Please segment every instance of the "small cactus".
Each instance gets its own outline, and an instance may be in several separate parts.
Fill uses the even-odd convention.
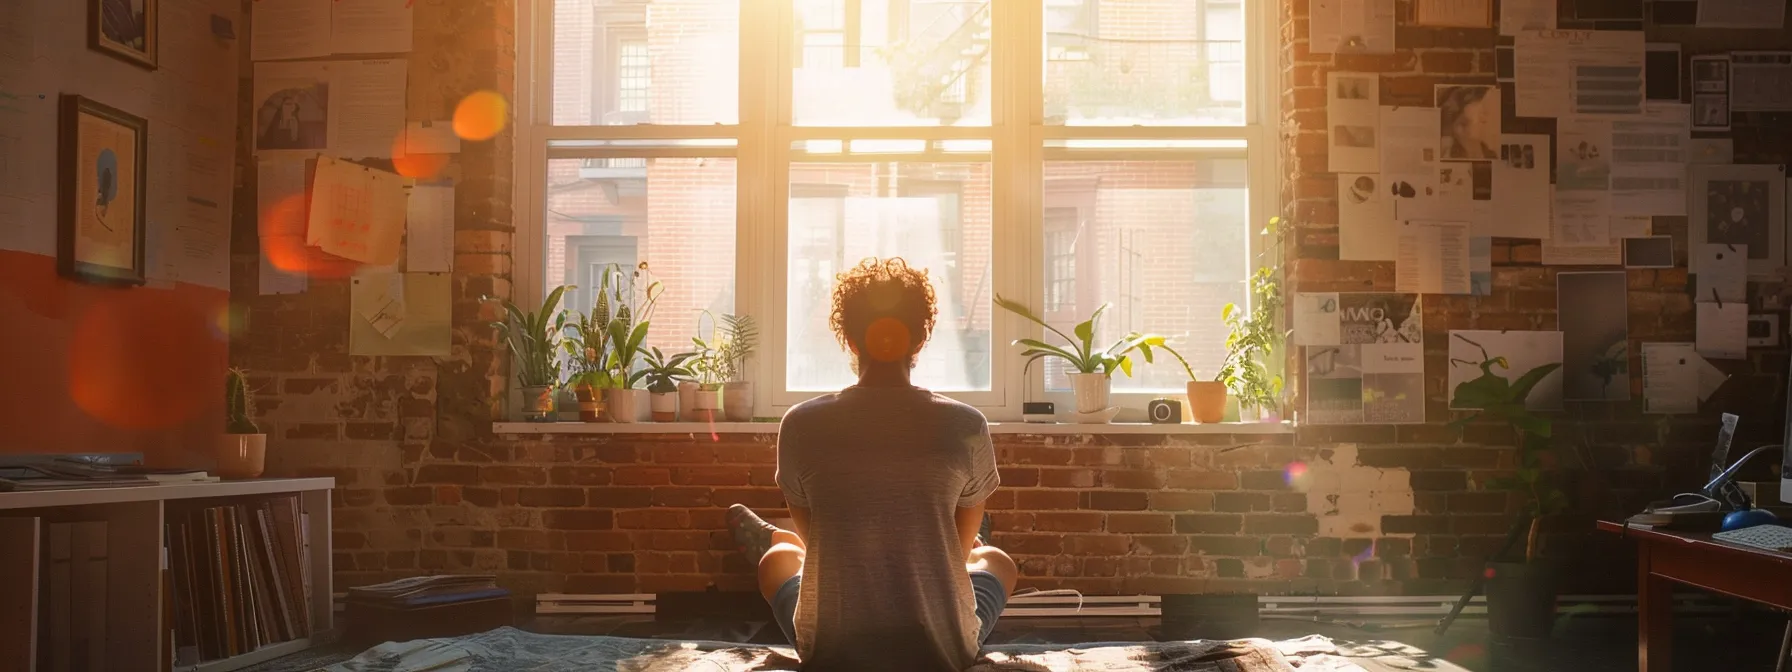
[[[249,392],[245,372],[240,369],[228,369],[226,383],[226,432],[233,434],[257,434],[262,433],[251,417],[254,411],[253,399]]]

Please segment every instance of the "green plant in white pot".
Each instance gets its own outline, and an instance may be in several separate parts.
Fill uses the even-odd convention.
[[[677,420],[680,407],[680,385],[692,378],[694,374],[685,364],[697,354],[689,351],[666,356],[659,347],[652,347],[645,353],[645,381],[649,393],[652,418],[654,422],[672,422]]]
[[[512,354],[518,382],[522,388],[525,419],[536,422],[549,422],[554,418],[553,388],[560,383],[561,365],[556,353],[559,348],[559,340],[567,325],[567,314],[559,309],[560,298],[570,286],[561,286],[550,292],[538,311],[532,312],[522,310],[510,301],[501,301],[509,319],[491,323]]]
[[[1166,339],[1160,335],[1136,332],[1129,333],[1104,348],[1097,347],[1094,342],[1099,317],[1110,305],[1104,304],[1096,309],[1089,319],[1073,327],[1075,339],[1049,324],[1027,306],[997,294],[994,300],[997,306],[1037,324],[1061,338],[1068,345],[1060,346],[1029,338],[1017,339],[1012,344],[1026,347],[1021,356],[1028,358],[1028,363],[1041,358],[1060,358],[1071,368],[1070,377],[1075,399],[1075,409],[1082,422],[1106,423],[1112,418],[1109,402],[1111,390],[1111,374],[1117,370],[1131,377],[1133,364],[1132,353],[1137,352],[1148,363],[1153,360],[1152,348],[1163,347]]]
[[[254,407],[253,398],[247,384],[247,374],[240,369],[231,368],[226,373],[226,427],[215,456],[217,475],[223,478],[254,478],[260,476],[265,466],[266,436],[253,421]]]
[[[636,387],[647,373],[636,366],[645,351],[644,346],[654,308],[665,287],[662,283],[652,279],[648,265],[643,261],[626,275],[619,265],[612,264],[606,274],[606,285],[611,289],[608,301],[615,312],[606,325],[606,340],[610,348],[604,357],[611,384],[606,395],[605,405],[611,421],[622,423],[640,422],[649,402],[647,391]]]

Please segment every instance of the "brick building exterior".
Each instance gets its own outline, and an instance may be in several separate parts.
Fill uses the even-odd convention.
[[[429,571],[486,571],[520,593],[751,589],[750,565],[731,549],[721,507],[738,501],[779,514],[784,502],[773,482],[775,447],[770,435],[506,436],[491,431],[509,370],[486,325],[495,315],[478,297],[510,295],[510,249],[535,242],[512,240],[509,134],[459,154],[453,355],[442,359],[347,355],[348,281],[316,277],[303,295],[259,296],[252,249],[237,258],[234,300],[248,325],[232,339],[231,361],[254,372],[272,474],[336,476],[333,544],[339,586]],[[1021,562],[1023,586],[1076,588],[1092,594],[1218,591],[1342,594],[1437,594],[1458,591],[1507,532],[1518,502],[1481,484],[1515,468],[1510,436],[1497,426],[1451,427],[1442,375],[1427,381],[1428,424],[1403,426],[1301,426],[1293,434],[997,436],[1003,486],[991,501],[996,539]],[[1566,591],[1628,590],[1621,545],[1589,535],[1591,517],[1634,512],[1644,500],[1695,486],[1720,411],[1742,413],[1744,441],[1777,441],[1780,398],[1785,351],[1757,349],[1749,361],[1719,362],[1733,378],[1697,416],[1644,416],[1641,401],[1573,404],[1557,418],[1558,478],[1574,500],[1574,513],[1554,522],[1548,551],[1574,569]],[[1384,104],[1426,105],[1434,83],[1494,80],[1494,31],[1399,28],[1400,52],[1383,56],[1313,54],[1307,50],[1308,0],[1280,3],[1284,211],[1299,225],[1288,258],[1293,291],[1393,290],[1392,264],[1337,261],[1335,178],[1325,171],[1325,75],[1333,69],[1382,73]],[[623,231],[646,232],[641,248],[674,286],[714,288],[723,278],[674,273],[675,259],[731,258],[732,169],[724,162],[667,161],[646,167],[652,199],[590,185],[564,191],[596,215],[615,215]],[[446,109],[474,89],[513,90],[516,49],[512,0],[418,4],[411,99]],[[1426,370],[1443,372],[1448,329],[1552,329],[1556,268],[1540,266],[1537,242],[1499,240],[1492,297],[1426,296]],[[1089,202],[1086,181],[1099,174],[1091,211],[1097,226],[1146,229],[1165,220],[1122,198],[1138,185],[1237,184],[1215,165],[1052,166],[1047,201]],[[1631,342],[1692,339],[1692,308],[1684,269],[1630,269]],[[1738,161],[1783,162],[1791,145],[1786,128],[1741,116],[1735,134]],[[1671,31],[1653,37],[1686,42],[1688,54],[1741,47],[1787,47],[1778,33]],[[1188,330],[1209,329],[1215,305],[1145,300],[1139,320],[1154,329],[1188,318]],[[1147,260],[1189,270],[1221,263],[1146,235]],[[801,179],[877,193],[868,165],[816,177],[802,167]],[[1103,7],[1100,28],[1176,24],[1109,9]],[[1685,220],[1657,218],[1657,229],[1685,243]],[[671,295],[660,310],[679,315],[696,308]],[[254,217],[238,216],[239,240],[253,239]],[[579,167],[567,166],[553,178],[571,184]],[[662,241],[660,226],[689,232]],[[1171,282],[1144,292],[1187,291]],[[1150,200],[1151,207],[1180,208],[1178,202]],[[1152,314],[1168,304],[1189,312]],[[567,115],[589,114],[571,102]]]

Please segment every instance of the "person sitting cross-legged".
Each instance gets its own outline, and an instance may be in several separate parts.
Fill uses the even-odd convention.
[[[801,403],[786,412],[779,430],[776,479],[789,505],[794,531],[772,526],[742,504],[729,507],[729,525],[743,550],[758,561],[759,588],[807,670],[959,670],[971,665],[1002,611],[1018,574],[1012,558],[990,545],[984,503],[999,481],[986,418],[974,408],[913,385],[909,374],[936,321],[935,293],[926,272],[897,259],[869,259],[839,276],[833,295],[831,327],[853,361],[858,383]]]

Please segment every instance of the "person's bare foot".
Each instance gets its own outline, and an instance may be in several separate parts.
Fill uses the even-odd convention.
[[[728,525],[739,547],[750,559],[757,561],[764,556],[768,549],[773,545],[772,534],[781,529],[767,522],[746,506],[738,503],[729,506],[727,517]]]

